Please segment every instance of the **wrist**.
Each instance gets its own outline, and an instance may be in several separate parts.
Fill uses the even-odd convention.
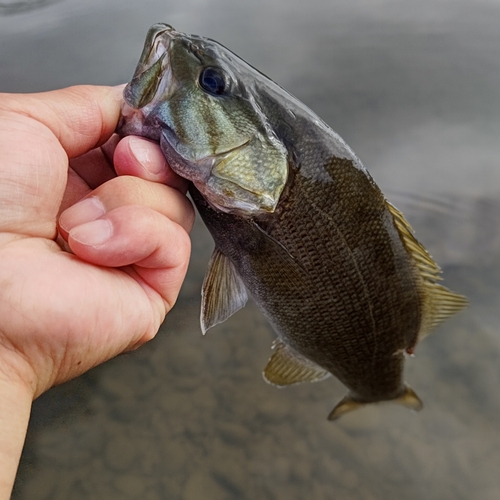
[[[33,397],[33,393],[29,386],[21,381],[4,377],[4,374],[0,373],[0,500],[8,500],[10,497],[24,442],[28,425]]]

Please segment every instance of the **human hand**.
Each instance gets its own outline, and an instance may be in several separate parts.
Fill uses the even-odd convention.
[[[169,169],[157,145],[136,137],[112,140],[100,148],[111,136],[119,119],[121,88],[81,86],[42,94],[0,96],[0,334],[0,381],[19,386],[34,398],[52,386],[61,383],[122,352],[133,349],[154,337],[166,314],[174,304],[187,268],[190,246],[188,234],[193,222],[193,208],[185,196],[186,184]],[[114,167],[106,157],[114,153]]]

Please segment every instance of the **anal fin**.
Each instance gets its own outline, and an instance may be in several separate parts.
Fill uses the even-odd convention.
[[[207,272],[202,287],[201,322],[201,328],[204,335],[209,328],[225,321],[229,317],[246,304],[248,297],[245,285],[238,274],[232,263],[221,251],[216,248],[213,253],[209,263]]]
[[[312,382],[319,381],[324,379],[331,375],[328,371],[322,368],[315,363],[300,355],[294,352],[280,340],[276,340],[273,346],[274,352],[269,361],[263,373],[265,380],[271,384],[279,386],[284,386],[307,381]]]

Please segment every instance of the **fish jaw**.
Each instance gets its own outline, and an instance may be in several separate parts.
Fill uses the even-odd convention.
[[[172,39],[176,33],[172,27],[166,24],[159,23],[152,26],[148,32],[142,53],[131,81],[127,85],[124,91],[124,99],[127,104],[136,109],[143,108],[154,100],[159,94],[163,94],[165,90],[171,88],[172,84],[171,74],[169,70],[170,65],[169,56],[169,49]]]
[[[169,47],[175,32],[172,27],[166,24],[159,23],[152,26],[148,32],[141,56],[131,81],[126,86],[123,93],[123,101],[120,119],[116,131],[120,136],[135,135],[142,136],[160,143],[161,133],[161,125],[158,119],[157,102],[161,95],[164,99],[174,87],[171,73],[169,69]]]

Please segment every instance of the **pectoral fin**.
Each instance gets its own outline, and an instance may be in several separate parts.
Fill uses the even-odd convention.
[[[248,298],[246,288],[232,263],[221,251],[216,248],[209,262],[208,269],[202,287],[201,322],[202,333],[205,334],[208,329],[224,321],[238,310],[244,306]]]
[[[329,372],[306,358],[294,352],[282,342],[278,340],[273,345],[274,352],[269,361],[263,373],[265,380],[269,383],[280,386],[284,386],[307,381],[313,382],[322,380],[330,376]]]
[[[373,402],[364,402],[356,400],[353,396],[347,395],[339,402],[329,414],[328,419],[332,421],[338,419],[343,415],[366,405]],[[417,412],[423,408],[423,403],[414,391],[409,386],[405,385],[402,394],[396,398],[389,400],[389,401],[397,403]]]

